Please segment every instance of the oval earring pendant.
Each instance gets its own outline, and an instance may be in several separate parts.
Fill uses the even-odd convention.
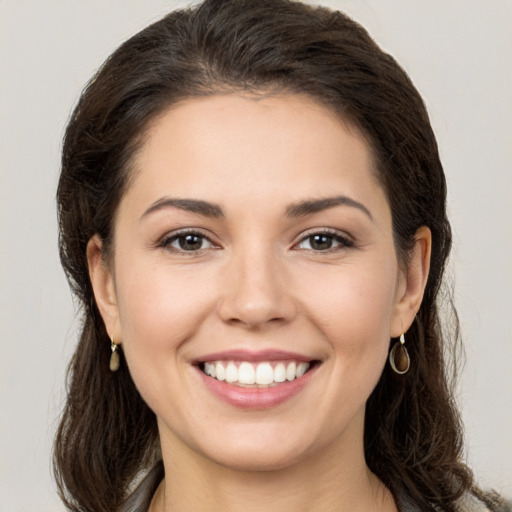
[[[120,364],[120,359],[118,350],[116,345],[113,345],[112,352],[110,359],[109,368],[111,372],[115,372],[119,370]]]
[[[394,372],[401,375],[407,373],[410,367],[410,358],[407,350],[404,344],[397,341],[394,346],[393,346],[389,355],[389,361],[392,368]]]

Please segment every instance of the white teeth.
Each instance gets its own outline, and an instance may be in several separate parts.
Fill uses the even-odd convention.
[[[225,380],[225,370],[223,365],[221,362],[217,362],[215,365],[215,369],[216,377],[217,380],[221,381]]]
[[[215,364],[213,363],[205,363],[204,368],[204,373],[215,378],[216,377],[215,368]]]
[[[282,363],[278,363],[274,369],[274,381],[277,383],[281,383],[285,381],[286,379],[286,369],[284,364]]]
[[[214,362],[205,362],[203,369],[205,374],[220,381],[225,381],[231,384],[235,384],[245,386],[258,386],[263,387],[287,381],[292,381],[303,376],[310,367],[310,362],[302,362],[298,363],[293,361],[287,363],[279,362],[273,366],[270,362],[253,363],[247,362],[241,362],[238,364],[233,361],[228,362],[220,361]]]
[[[297,366],[296,373],[296,377],[298,378],[305,374],[309,366],[309,363],[302,362]]]
[[[233,383],[238,381],[239,379],[239,371],[235,364],[231,361],[227,366],[225,375],[226,377],[226,381],[229,383]]]
[[[264,385],[272,384],[274,381],[274,373],[272,368],[269,363],[259,363],[256,369],[256,377],[255,379],[257,384]]]
[[[252,365],[248,362],[244,362],[240,364],[238,373],[239,373],[238,381],[242,384],[255,384],[255,371]]]
[[[296,377],[296,366],[295,362],[292,362],[288,364],[286,371],[286,377],[288,381],[293,381]]]

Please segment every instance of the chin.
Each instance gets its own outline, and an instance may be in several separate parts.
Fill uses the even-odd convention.
[[[289,428],[269,428],[269,425],[260,425],[256,428],[245,429],[238,424],[238,428],[227,432],[221,437],[208,439],[208,444],[200,442],[196,447],[196,451],[200,455],[221,466],[243,472],[255,472],[278,471],[292,467],[309,458],[317,451],[322,451],[322,446],[318,446],[310,436],[304,435],[307,428],[299,428],[295,431]]]
[[[226,451],[223,453],[216,453],[211,455],[211,460],[217,464],[229,469],[241,472],[270,472],[284,470],[295,465],[305,457],[305,453],[298,453],[297,450],[290,451],[278,450],[273,451],[256,446],[244,450],[240,449]]]

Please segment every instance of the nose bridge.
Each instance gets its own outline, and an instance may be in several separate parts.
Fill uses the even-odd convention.
[[[219,306],[219,312],[224,321],[239,324],[249,328],[256,328],[269,322],[282,322],[289,321],[295,315],[295,309],[289,287],[287,287],[286,273],[282,260],[272,247],[252,240],[235,248],[226,267],[225,277],[225,286]]]

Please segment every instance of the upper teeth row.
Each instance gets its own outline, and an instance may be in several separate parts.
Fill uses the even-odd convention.
[[[274,367],[268,362],[263,362],[254,365],[248,362],[242,362],[237,366],[234,361],[229,362],[217,361],[215,362],[206,362],[204,365],[204,373],[220,381],[225,381],[229,383],[268,385],[275,383],[281,383],[287,380],[291,381],[302,376],[308,369],[311,363],[305,362],[297,363],[293,361],[288,363],[278,362]]]

